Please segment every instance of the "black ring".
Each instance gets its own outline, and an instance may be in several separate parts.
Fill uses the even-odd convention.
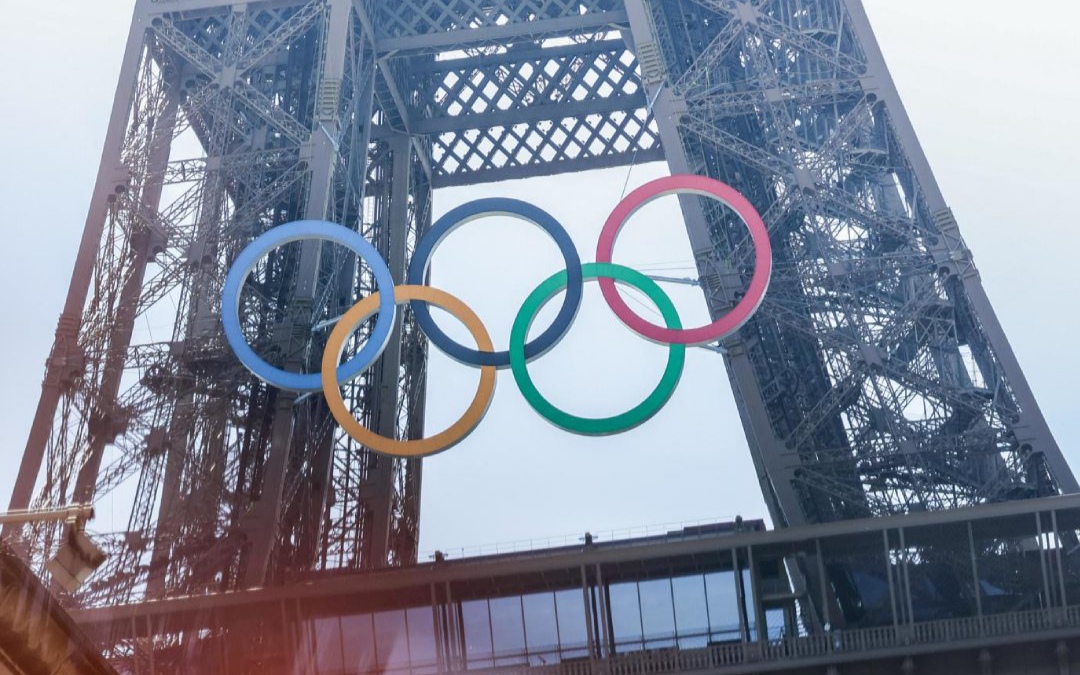
[[[424,285],[430,260],[441,241],[458,227],[478,218],[494,215],[509,215],[537,225],[555,241],[565,261],[568,278],[563,304],[551,325],[541,334],[525,345],[525,360],[531,360],[543,354],[557,343],[567,332],[571,326],[582,301],[584,281],[580,258],[570,236],[558,221],[545,211],[531,204],[519,200],[506,198],[487,198],[473,201],[453,209],[438,220],[419,242],[409,267],[407,284]],[[452,358],[462,363],[476,367],[491,366],[506,368],[510,365],[509,351],[483,352],[469,348],[456,342],[437,326],[426,303],[413,301],[410,305],[420,327],[435,346]]]

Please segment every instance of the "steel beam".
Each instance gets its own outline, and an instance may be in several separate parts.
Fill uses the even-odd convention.
[[[665,156],[662,147],[655,147],[645,150],[635,150],[596,156],[564,159],[558,162],[543,163],[539,162],[530,165],[493,168],[467,172],[455,172],[443,175],[436,175],[433,179],[433,187],[438,188],[480,184],[536,177],[630,165],[663,160]]]
[[[282,508],[281,500],[288,460],[292,446],[295,397],[280,396],[273,423],[272,441],[260,498],[255,504],[248,522],[248,539],[253,543],[246,569],[246,586],[251,587],[262,586],[265,582],[273,549],[279,537]],[[332,185],[339,161],[339,150],[336,141],[340,134],[340,122],[337,111],[340,93],[318,102],[321,109],[317,111],[318,126],[309,132],[310,179],[304,219],[325,220],[332,217]],[[317,86],[318,91],[339,91],[344,73],[352,16],[352,0],[328,0],[327,29]],[[300,274],[293,302],[311,304],[315,299],[322,246],[316,242],[305,242],[300,261]]]
[[[1067,493],[1080,492],[1080,486],[1057,444],[987,295],[978,273],[964,273],[960,278],[969,302],[1016,398],[1020,419],[1014,422],[1022,452],[1040,454],[1049,466],[1058,488]],[[960,250],[951,252],[953,258],[966,252],[955,221],[942,193],[886,64],[861,0],[843,0],[854,29],[865,53],[869,68],[866,86],[882,99],[889,112],[889,118],[903,144],[905,155],[911,163],[927,205],[946,237],[959,240]],[[952,273],[960,272],[954,261]]]
[[[127,631],[132,621],[211,612],[280,602],[372,594],[402,594],[408,588],[425,588],[450,582],[472,582],[523,575],[536,575],[597,565],[643,567],[657,574],[671,569],[671,560],[678,558],[694,559],[709,556],[728,558],[727,552],[753,550],[774,560],[798,552],[816,553],[817,542],[854,544],[876,550],[881,546],[882,533],[972,525],[985,527],[1004,520],[1026,524],[1016,533],[1034,536],[1036,529],[1034,513],[1068,514],[1070,523],[1080,521],[1080,495],[1065,496],[982,505],[948,512],[931,512],[819,524],[770,531],[746,522],[742,531],[724,530],[711,533],[669,535],[591,547],[578,546],[453,561],[448,564],[428,563],[404,569],[330,577],[297,587],[252,589],[206,598],[175,598],[121,606],[77,610],[73,615],[80,624],[90,627],[112,624]]]
[[[137,70],[142,59],[147,23],[136,11],[129,32],[106,137],[105,147],[65,302],[50,355],[40,397],[9,504],[9,510],[23,510],[29,507],[38,481],[62,391],[62,380],[68,378],[63,370],[79,371],[82,359],[79,355],[78,336],[81,316],[91,288],[91,281],[104,229],[109,200],[115,197],[117,189],[124,185],[128,177],[121,159],[124,137],[134,99]],[[5,526],[4,535],[12,534]]]
[[[625,27],[626,15],[624,11],[614,9],[607,11],[548,19],[512,22],[499,26],[460,28],[443,32],[429,32],[390,37],[379,37],[377,43],[380,54],[403,55],[421,53],[434,53],[465,49],[483,48],[488,45],[534,41],[592,32],[600,33],[618,30]]]

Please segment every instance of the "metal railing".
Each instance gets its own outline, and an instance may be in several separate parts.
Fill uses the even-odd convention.
[[[583,544],[585,539],[584,533],[576,533],[461,547],[445,548],[438,551],[448,558],[457,559],[533,551]],[[652,524],[629,527],[590,531],[594,542],[612,542],[667,534],[680,531],[686,528],[733,522],[736,516],[722,516],[718,517]],[[435,558],[436,550],[420,551],[418,558],[419,562],[426,562]]]
[[[783,662],[794,665],[799,661],[851,654],[873,658],[875,652],[881,652],[947,644],[962,648],[966,642],[1016,636],[1031,635],[1059,629],[1080,629],[1080,605],[1064,608],[1035,610],[957,619],[948,619],[914,624],[842,631],[803,637],[793,637],[761,642],[723,644],[694,649],[662,649],[611,655],[604,659],[593,661],[570,661],[552,665],[500,668],[492,672],[509,675],[661,675],[709,670],[722,672],[726,668],[773,662]]]

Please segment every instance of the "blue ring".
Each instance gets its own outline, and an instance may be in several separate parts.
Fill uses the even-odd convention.
[[[293,222],[272,228],[252,241],[236,258],[227,276],[222,296],[222,321],[226,338],[238,358],[245,367],[264,382],[284,390],[300,392],[314,392],[323,390],[320,372],[305,374],[291,372],[272,366],[257,355],[247,342],[241,329],[239,315],[241,290],[258,261],[273,249],[292,242],[310,239],[329,241],[347,247],[367,263],[372,270],[380,295],[379,313],[371,335],[361,350],[337,370],[338,382],[346,382],[358,376],[380,356],[392,333],[396,316],[393,278],[386,263],[375,247],[360,234],[340,225],[324,221],[306,220]]]
[[[584,283],[580,258],[570,236],[558,221],[545,211],[531,204],[519,200],[506,198],[486,198],[473,201],[453,209],[439,219],[423,237],[415,250],[409,267],[407,283],[411,285],[425,285],[427,272],[432,255],[443,239],[460,226],[484,216],[503,215],[519,218],[536,225],[542,229],[555,241],[565,261],[568,278],[563,304],[551,325],[541,334],[525,345],[525,357],[527,361],[537,358],[556,345],[571,327],[581,303]],[[409,304],[420,327],[434,345],[456,361],[476,367],[492,366],[502,369],[510,367],[510,351],[482,352],[457,343],[437,326],[426,303],[414,301]]]

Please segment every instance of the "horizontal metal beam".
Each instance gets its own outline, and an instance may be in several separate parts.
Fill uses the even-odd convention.
[[[259,2],[245,2],[241,0],[140,0],[136,6],[135,13],[140,16],[147,17],[161,16],[166,14],[181,13],[189,17],[192,13],[219,14],[227,14],[245,4],[250,10],[278,8],[288,6],[300,6],[308,4],[308,0],[263,0]]]
[[[450,174],[436,174],[432,181],[434,188],[480,184],[573,172],[629,165],[664,160],[663,148],[656,147],[646,150],[628,151],[606,155],[587,157],[494,169],[483,169],[475,171],[456,171]]]
[[[630,113],[644,109],[647,103],[644,93],[639,92],[631,95],[614,95],[604,98],[592,98],[583,100],[531,105],[488,112],[451,115],[411,121],[411,132],[419,134],[439,134],[451,132],[463,132],[476,129],[483,130],[495,127],[510,127],[518,124],[550,121],[554,123],[566,118],[581,118],[596,114],[605,115],[620,111]]]
[[[442,32],[376,39],[375,50],[380,55],[395,55],[430,52],[477,47],[495,43],[501,44],[536,40],[564,35],[624,29],[629,25],[626,11],[621,9],[588,14],[525,22],[519,22],[498,26],[470,28]]]
[[[682,533],[618,542],[587,545],[423,564],[401,569],[328,577],[305,584],[222,593],[209,597],[183,597],[101,608],[74,610],[73,617],[83,626],[127,625],[137,619],[151,619],[196,612],[205,617],[211,611],[287,601],[361,595],[367,593],[387,593],[414,587],[425,588],[432,584],[481,580],[553,570],[591,568],[596,565],[640,564],[677,558],[714,555],[719,552],[753,547],[756,552],[782,556],[801,547],[812,547],[815,540],[866,538],[879,547],[882,532],[901,529],[936,528],[962,523],[999,522],[1004,518],[1054,512],[1074,511],[1080,518],[1080,494],[988,504],[960,509],[825,523],[766,531],[754,530],[751,523],[745,523],[742,531],[725,530],[699,533]],[[1037,526],[1032,516],[1031,527]]]
[[[466,72],[530,62],[544,62],[570,56],[588,57],[603,54],[625,53],[629,51],[623,39],[617,38],[550,46],[533,43],[515,44],[512,48],[494,53],[457,58],[448,58],[439,60],[421,59],[412,59],[407,70],[411,76],[456,72]]]

